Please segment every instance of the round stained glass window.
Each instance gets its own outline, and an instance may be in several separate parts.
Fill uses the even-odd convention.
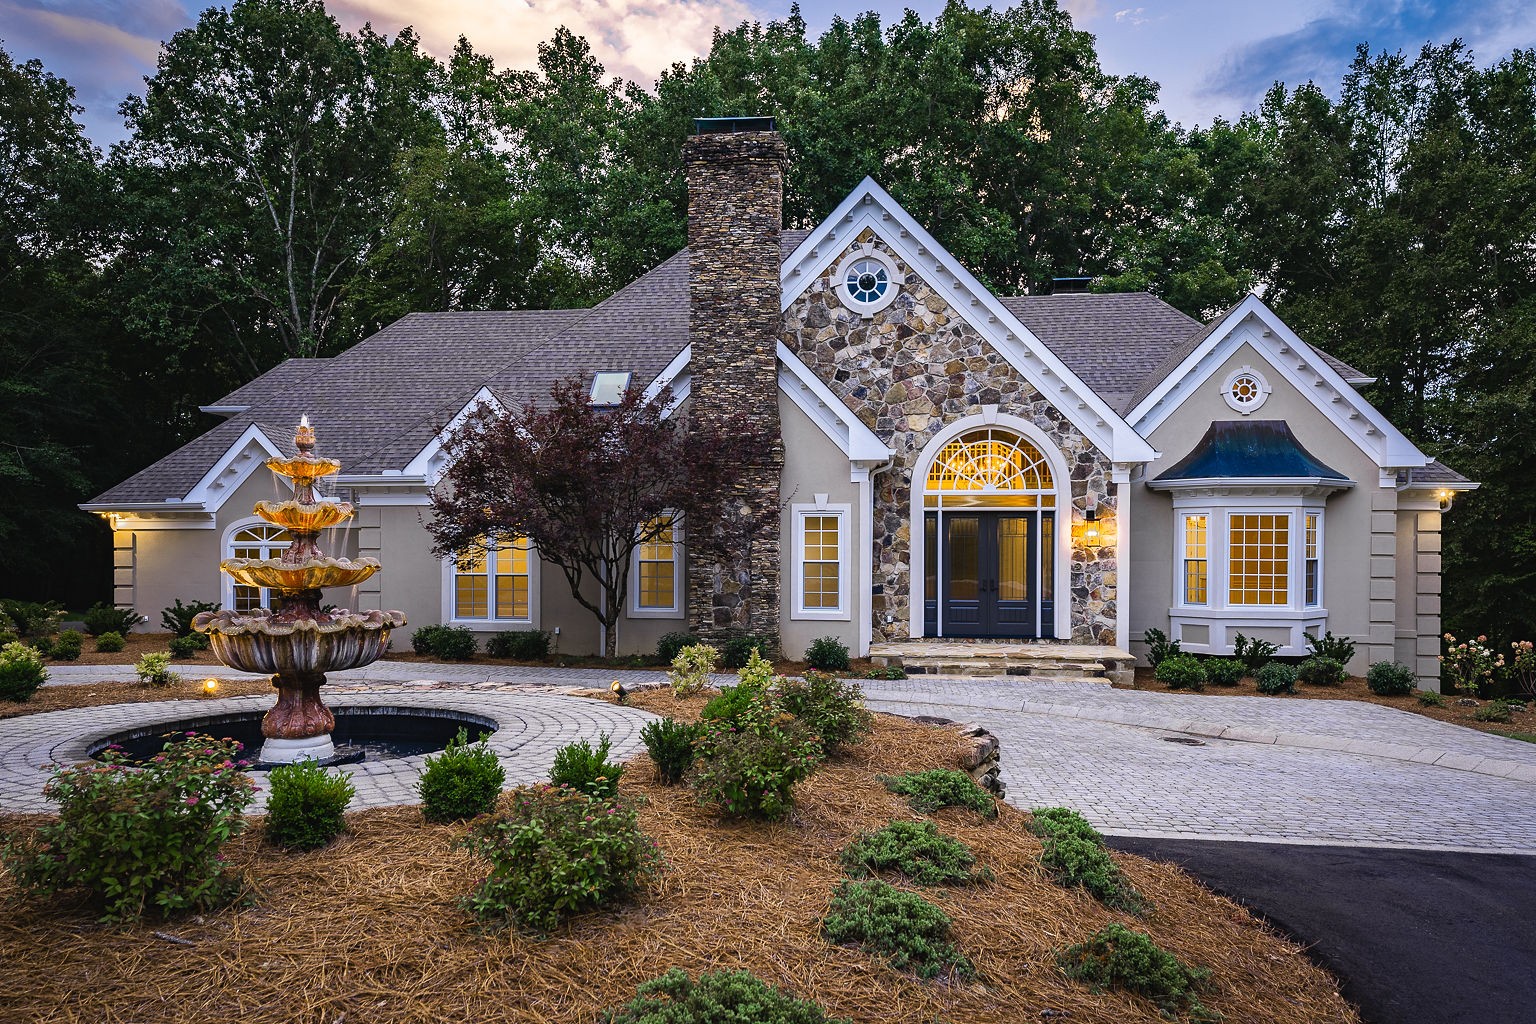
[[[1271,389],[1262,375],[1250,367],[1244,367],[1231,374],[1227,380],[1223,396],[1230,407],[1245,414],[1249,413],[1263,405]]]
[[[873,259],[859,259],[846,272],[845,283],[849,296],[857,302],[871,304],[878,302],[885,294],[890,286],[888,269],[881,263]]]

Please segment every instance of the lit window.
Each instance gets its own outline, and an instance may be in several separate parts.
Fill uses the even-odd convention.
[[[591,393],[591,403],[596,406],[610,406],[619,405],[622,401],[632,375],[628,372],[599,372],[594,375]]]
[[[454,561],[454,619],[528,620],[530,616],[530,568],[529,547],[525,538],[474,546]]]
[[[794,565],[795,585],[795,617],[846,619],[850,616],[847,595],[848,518],[849,506],[806,505],[795,507]]]
[[[1308,512],[1305,516],[1305,540],[1304,597],[1306,606],[1313,607],[1320,604],[1320,513]]]
[[[1288,575],[1290,552],[1290,517],[1286,514],[1232,514],[1229,520],[1229,603],[1233,605],[1260,606],[1283,606],[1289,603]]]
[[[653,613],[671,613],[679,611],[680,584],[679,577],[680,526],[670,517],[663,517],[652,522],[646,532],[657,531],[650,538],[641,542],[635,550],[633,611],[638,614]]]
[[[255,525],[237,530],[231,538],[231,557],[256,560],[276,558],[290,545],[291,537],[285,529],[271,525]],[[232,587],[231,606],[235,612],[246,612],[269,605],[270,595],[269,590],[237,584]]]
[[[1208,601],[1208,520],[1205,514],[1184,516],[1184,605],[1205,605]]]

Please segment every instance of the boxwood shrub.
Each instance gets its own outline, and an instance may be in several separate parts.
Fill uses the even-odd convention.
[[[494,752],[483,742],[469,743],[467,730],[461,728],[456,738],[450,742],[440,755],[427,757],[418,788],[423,802],[423,813],[427,820],[441,822],[460,820],[488,812],[493,808],[505,782],[505,773]]]
[[[1416,679],[1412,669],[1399,663],[1387,661],[1378,661],[1369,666],[1366,678],[1370,690],[1377,695],[1389,696],[1408,695],[1414,688]]]
[[[1218,686],[1237,686],[1246,674],[1246,667],[1238,659],[1227,657],[1213,657],[1202,660],[1207,681]]]
[[[849,667],[849,647],[835,636],[824,636],[814,640],[806,650],[806,660],[811,668],[823,671],[846,671]]]
[[[329,772],[311,760],[275,767],[269,775],[271,789],[268,801],[265,837],[280,848],[299,851],[317,849],[334,840],[345,828],[344,813],[356,790],[345,774]]]
[[[1189,689],[1199,691],[1204,689],[1206,678],[1206,670],[1198,658],[1189,654],[1179,654],[1167,658],[1161,661],[1155,670],[1155,679],[1164,683],[1171,689]]]
[[[1310,685],[1333,686],[1341,684],[1347,675],[1344,664],[1334,658],[1318,655],[1306,659],[1297,669],[1297,677],[1300,681]]]
[[[1272,661],[1263,665],[1258,671],[1256,678],[1256,686],[1260,693],[1271,695],[1288,694],[1296,694],[1297,668],[1288,664]]]

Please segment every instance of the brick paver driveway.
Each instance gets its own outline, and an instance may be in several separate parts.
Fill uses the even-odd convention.
[[[1022,808],[1061,805],[1076,808],[1106,833],[1128,836],[1524,853],[1536,850],[1536,746],[1477,732],[1360,701],[1188,696],[1116,690],[1092,682],[915,680],[866,683],[871,708],[907,715],[930,715],[982,723],[999,736],[1009,801]],[[1223,733],[1252,736],[1250,741],[1219,738]],[[1169,739],[1199,740],[1196,747]]]

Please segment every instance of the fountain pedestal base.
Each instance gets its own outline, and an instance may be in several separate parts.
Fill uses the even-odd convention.
[[[295,739],[265,738],[258,756],[259,763],[275,765],[292,764],[302,760],[312,760],[318,762],[327,762],[335,757],[336,751],[331,735],[329,733],[319,736]]]
[[[340,763],[331,735],[335,727],[335,717],[320,698],[319,689],[326,681],[323,673],[279,673],[271,680],[278,693],[278,702],[262,720],[263,745],[259,755],[259,763],[266,765],[291,764],[304,759],[324,764]]]

